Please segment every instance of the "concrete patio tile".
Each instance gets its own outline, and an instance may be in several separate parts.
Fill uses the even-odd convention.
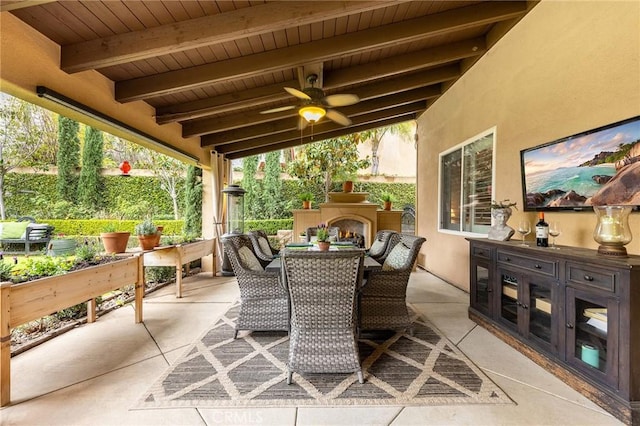
[[[239,298],[239,290],[235,277],[212,277],[210,273],[202,273],[183,278],[182,293],[182,298],[175,297],[175,283],[172,283],[145,296],[145,301],[150,303],[163,302],[177,303],[212,302],[221,302],[225,301],[232,302]]]
[[[201,415],[207,425],[220,425],[231,426],[236,425],[249,426],[253,425],[266,426],[270,425],[277,426],[296,426],[296,408],[286,408],[253,408],[231,409],[199,409]]]
[[[229,309],[232,303],[199,303],[195,302],[187,303],[183,302],[171,303],[144,303],[144,323],[162,352],[167,352],[190,344],[208,328],[220,316]]]
[[[418,269],[418,271],[412,274],[409,283],[407,290],[407,300],[411,303],[468,303],[469,299],[469,294],[453,286],[425,271]]]
[[[12,358],[11,362],[12,400],[24,400],[45,394],[54,390],[86,380],[158,355],[160,352],[144,325],[135,323],[133,307],[127,306],[102,316],[94,324],[85,324]]]
[[[451,341],[456,345],[477,325],[468,318],[467,314],[468,310],[468,303],[417,303],[411,305],[421,314],[426,318]]]
[[[621,425],[621,423],[606,413],[588,408],[531,387],[522,383],[489,373],[490,378],[508,394],[517,403],[512,405],[482,405],[415,407],[406,407],[390,425],[395,426],[423,425],[427,424],[440,425],[469,425],[473,426],[486,425],[496,426],[501,425],[524,425],[569,426],[596,425],[600,426],[613,425]],[[552,377],[548,374],[542,374],[548,378]]]
[[[71,386],[66,387],[41,397],[22,402],[14,401],[12,406],[3,408],[0,412],[1,425],[92,425],[108,426],[181,425],[206,425],[195,408],[151,410],[132,410],[137,401],[158,377],[158,372],[166,368],[166,362],[159,356]]]
[[[298,414],[296,426],[318,425],[330,425],[334,426],[345,425],[389,425],[401,410],[401,407],[369,407],[302,407],[298,408]]]
[[[562,381],[481,327],[477,326],[457,345],[470,359],[487,373],[491,373],[508,378],[514,381],[525,384],[532,389],[536,389],[544,393],[557,396],[574,404],[586,407],[592,410],[604,411],[594,403],[571,388]]]

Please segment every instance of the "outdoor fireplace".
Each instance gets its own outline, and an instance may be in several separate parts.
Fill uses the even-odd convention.
[[[340,233],[339,237],[340,241],[349,241],[358,247],[365,248],[365,238],[364,236],[366,231],[367,225],[358,220],[347,218],[334,221],[329,223],[329,226],[339,227]]]
[[[321,203],[318,209],[306,209],[294,210],[294,236],[302,240],[301,234],[309,227],[315,227],[322,223],[331,226],[339,227],[343,234],[342,241],[352,239],[358,246],[368,248],[371,244],[377,231],[387,229],[401,232],[401,217],[402,211],[398,210],[387,211],[381,210],[379,205],[368,202],[362,195],[367,193],[351,193],[357,195],[361,198],[357,201],[349,199],[349,193],[332,193],[331,202]],[[349,233],[349,237],[344,236]]]

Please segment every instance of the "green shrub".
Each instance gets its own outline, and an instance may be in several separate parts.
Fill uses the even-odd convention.
[[[269,235],[276,235],[278,230],[293,230],[293,219],[266,219],[264,220],[249,220],[245,221],[245,233],[254,230],[263,230]]]
[[[174,279],[175,277],[176,268],[169,266],[159,266],[155,267],[145,267],[145,281],[148,283],[154,282],[161,283],[168,282]]]
[[[76,261],[82,261],[89,262],[95,259],[99,252],[98,245],[94,242],[90,242],[86,240],[76,248],[75,255]]]
[[[0,260],[0,282],[9,281],[12,277],[12,272],[14,267],[13,263],[4,260]]]

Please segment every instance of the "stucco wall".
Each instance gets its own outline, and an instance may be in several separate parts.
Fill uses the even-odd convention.
[[[435,274],[464,289],[469,289],[468,264],[468,242],[462,237],[437,232],[438,206],[438,154],[494,126],[497,130],[495,199],[518,201],[518,209],[509,221],[512,226],[525,215],[533,222],[536,217],[535,212],[522,212],[520,150],[638,115],[640,110],[640,3],[635,1],[620,2],[604,1],[557,1],[545,0],[539,4],[418,119],[418,215],[417,232],[427,238],[422,259],[424,266]],[[559,220],[565,230],[558,240],[558,244],[597,248],[592,236],[596,221],[594,213],[555,212],[546,214],[547,220]],[[634,239],[627,247],[628,252],[640,255],[640,213],[633,212],[630,221]]]

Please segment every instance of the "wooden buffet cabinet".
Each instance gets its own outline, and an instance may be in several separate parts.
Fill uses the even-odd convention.
[[[468,239],[470,243],[470,300],[469,317],[607,410],[626,424],[640,425],[640,255],[618,258],[599,255],[593,250],[561,246],[558,250],[533,246],[523,248],[518,241],[501,242],[484,239]]]

